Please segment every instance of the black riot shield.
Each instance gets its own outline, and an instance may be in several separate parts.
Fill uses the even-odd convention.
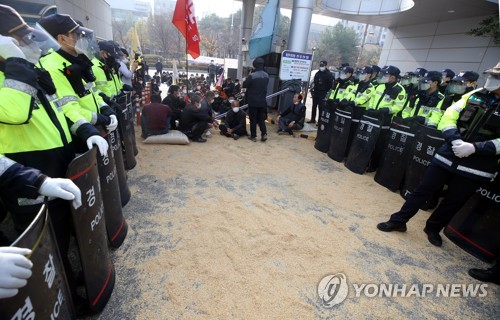
[[[114,158],[115,160],[115,164],[120,192],[121,206],[124,207],[128,202],[130,200],[131,194],[127,181],[127,174],[124,167],[123,157],[121,145],[121,141],[119,133],[119,129],[109,133],[109,138],[111,142],[110,147],[112,149]]]
[[[332,128],[331,132],[332,132],[330,144],[328,152],[328,156],[335,161],[342,162],[345,158],[351,126],[352,121],[352,108],[348,106],[338,106],[335,110],[333,119]]]
[[[445,229],[444,233],[449,239],[467,252],[485,262],[491,262],[500,256],[500,179],[497,178],[495,182],[486,184],[478,189],[477,192],[473,195],[453,218]]]
[[[118,103],[121,109],[116,111],[118,118],[118,128],[122,143],[122,148],[124,164],[125,169],[129,170],[133,169],[136,165],[136,161],[134,153],[133,141],[134,139],[133,132],[134,128],[131,124],[129,111],[126,105],[126,100],[125,96],[119,97]]]
[[[72,208],[72,213],[76,238],[78,244],[88,300],[90,309],[95,312],[100,312],[105,306],[110,297],[114,287],[115,279],[115,273],[114,266],[109,256],[104,215],[104,209],[102,201],[96,161],[96,147],[74,159],[70,164],[67,171],[67,176],[80,188],[82,196],[82,206],[77,209]]]
[[[345,163],[345,166],[354,173],[362,174],[365,172],[375,147],[379,135],[381,130],[381,126],[383,122],[383,115],[372,115],[364,114],[361,119],[355,135]]]
[[[403,181],[415,135],[410,125],[406,124],[403,124],[400,118],[395,118],[391,125],[385,149],[378,169],[373,180],[392,191],[399,190]]]
[[[373,172],[377,170],[382,159],[383,153],[387,144],[387,140],[389,132],[391,120],[392,115],[383,115],[382,119],[383,119],[380,132],[373,151],[369,164],[367,171],[369,172]]]
[[[330,144],[331,132],[331,128],[333,117],[333,113],[336,107],[332,100],[327,100],[324,107],[322,109],[318,124],[318,127],[316,139],[314,147],[318,150],[325,153],[328,151]]]
[[[347,157],[348,154],[354,137],[357,129],[359,125],[361,119],[366,110],[366,109],[357,106],[353,106],[355,107],[352,107],[352,115],[351,124],[349,132],[349,135],[344,157]]]
[[[125,94],[126,98],[126,105],[128,114],[128,118],[130,122],[131,127],[131,131],[133,138],[132,140],[133,144],[134,156],[138,156],[138,150],[136,142],[135,127],[134,119],[136,114],[134,104],[132,93],[133,92],[128,92]]]
[[[417,187],[420,182],[421,177],[423,176],[435,153],[444,142],[441,131],[420,124],[416,124],[416,128],[415,141],[412,147],[409,162],[405,174],[404,183],[400,193],[402,197],[406,199],[411,192]]]
[[[109,152],[104,157],[97,153],[97,160],[102,199],[103,202],[108,240],[112,247],[117,248],[122,244],[127,234],[128,227],[122,212],[120,192],[116,166],[113,152]],[[111,140],[108,134],[105,138],[110,146],[112,146]]]
[[[13,297],[4,299],[0,299],[0,319],[75,319],[75,314],[72,299],[66,278],[63,266],[48,213],[45,204],[30,225],[16,241],[11,246],[15,247],[28,248],[32,250],[32,254],[28,257],[33,264],[32,271],[32,276],[29,278],[26,287],[20,288],[17,295]]]

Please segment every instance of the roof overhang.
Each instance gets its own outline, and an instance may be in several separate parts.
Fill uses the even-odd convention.
[[[315,6],[312,13],[344,20],[349,20],[378,26],[391,27],[415,25],[435,22],[470,18],[481,16],[486,16],[498,13],[499,9],[498,0],[413,0],[414,6],[407,10],[402,12],[379,15],[364,15],[340,13],[332,10],[327,7],[328,3],[335,8],[332,4],[341,3],[345,3],[357,0],[313,0]],[[281,7],[285,9],[293,9],[293,0],[281,0]],[[265,5],[268,0],[255,0],[258,5]],[[380,2],[382,0],[358,0],[360,3],[372,1],[376,1]]]

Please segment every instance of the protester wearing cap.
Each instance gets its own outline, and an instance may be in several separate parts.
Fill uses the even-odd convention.
[[[500,121],[499,117],[500,105],[500,63],[495,67],[487,71],[488,77],[485,87],[463,95],[461,99],[446,110],[439,124],[438,129],[442,130],[445,142],[436,153],[425,173],[419,186],[413,191],[399,211],[390,216],[390,220],[377,225],[378,229],[386,232],[393,231],[406,232],[406,224],[435,192],[448,183],[447,193],[445,197],[427,220],[425,229],[429,242],[436,246],[442,246],[442,241],[439,232],[447,225],[454,215],[476,191],[485,182],[490,181],[497,175],[500,156]],[[463,117],[465,112],[467,116]]]
[[[88,59],[93,55],[92,51],[96,49],[91,42],[93,35],[92,30],[82,27],[68,15],[62,14],[54,14],[40,19],[39,24],[45,29],[57,40],[61,47],[59,50],[51,52],[40,59],[39,65],[50,73],[57,91],[58,105],[70,120],[71,132],[77,136],[81,136],[80,131],[85,130],[82,126],[88,124],[105,126],[108,131],[114,131],[118,124],[116,116],[112,110],[95,91],[94,85],[95,77],[92,71],[92,62]],[[92,143],[97,145],[101,154],[106,155],[108,147],[106,141],[97,135],[98,131],[94,128],[93,133],[88,133],[92,138]],[[75,139],[75,147],[77,152],[85,152],[87,148],[81,139]]]
[[[442,116],[443,112],[441,106],[443,102],[444,96],[438,89],[442,76],[440,72],[436,71],[429,71],[419,80],[418,95],[413,106],[409,105],[404,108],[402,112],[402,118],[412,118],[424,125],[431,127],[436,128]]]
[[[447,92],[444,101],[442,105],[442,109],[445,110],[454,103],[461,99],[462,95],[470,92],[476,88],[479,77],[479,73],[472,71],[462,71],[451,80],[447,87]]]
[[[353,72],[354,72],[353,68],[348,66],[344,66],[341,70],[339,77],[339,81],[335,84],[333,89],[331,89],[327,95],[327,100],[338,101],[345,99],[347,99],[354,90],[354,84],[355,84],[353,76]]]
[[[350,94],[345,98],[350,101],[354,101],[355,105],[360,107],[365,108],[369,105],[371,96],[373,91],[373,86],[370,80],[373,72],[373,68],[367,66],[360,70],[357,76],[359,82],[352,84],[352,88],[348,87],[347,90]]]
[[[269,80],[269,75],[264,70],[264,60],[262,57],[258,57],[253,61],[253,65],[256,70],[248,76],[243,82],[242,87],[246,89],[245,97],[248,104],[248,112],[250,120],[250,134],[249,139],[255,142],[257,133],[256,128],[258,123],[261,134],[261,141],[264,142],[267,140],[267,129],[265,123],[267,112],[267,103],[266,99]]]
[[[317,110],[319,107],[319,114],[321,114],[322,109],[325,97],[327,93],[332,87],[334,79],[332,74],[327,68],[327,61],[322,60],[320,63],[319,69],[316,73],[313,80],[313,85],[311,90],[313,99],[312,106],[311,120],[307,123],[316,123],[316,118]]]
[[[455,76],[455,72],[450,69],[447,68],[442,71],[442,82],[440,86],[439,85],[439,90],[441,93],[446,95],[447,87],[449,83],[453,78]]]
[[[178,125],[175,121],[179,122],[181,118],[182,111],[186,106],[186,102],[180,98],[180,87],[177,85],[171,85],[169,87],[167,96],[162,100],[162,104],[169,106],[172,110],[172,113],[170,125],[170,129],[174,130],[177,129]]]

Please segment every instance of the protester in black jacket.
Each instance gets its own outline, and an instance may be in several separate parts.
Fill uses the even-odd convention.
[[[225,119],[219,127],[221,135],[225,135],[227,137],[231,137],[235,140],[239,139],[240,136],[247,136],[246,125],[246,112],[240,109],[240,105],[238,100],[234,100],[232,103],[232,107],[227,113]]]
[[[206,142],[207,140],[201,137],[202,135],[208,127],[208,123],[211,122],[211,118],[206,111],[201,109],[201,97],[198,95],[193,95],[191,99],[191,103],[182,111],[180,125],[180,130],[184,133],[195,142]]]
[[[293,136],[293,130],[301,130],[304,126],[305,117],[306,111],[306,107],[302,103],[302,94],[296,93],[293,97],[293,103],[286,108],[278,117],[279,128],[278,132],[285,132]]]
[[[250,128],[251,134],[248,138],[255,142],[257,141],[256,136],[256,127],[258,122],[261,133],[261,141],[267,141],[267,132],[265,122],[267,107],[267,102],[266,98],[267,94],[267,88],[269,81],[269,75],[263,70],[264,66],[264,58],[259,57],[254,60],[253,64],[255,71],[246,78],[243,83],[243,88],[247,88],[245,95],[248,106],[250,122]]]
[[[180,121],[181,117],[182,110],[185,108],[186,104],[179,96],[180,94],[180,87],[176,85],[171,85],[168,91],[168,95],[162,100],[162,104],[169,106],[172,110],[172,114],[170,124],[170,129],[177,129],[176,120]]]

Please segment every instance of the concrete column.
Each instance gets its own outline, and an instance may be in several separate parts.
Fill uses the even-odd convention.
[[[253,19],[255,4],[256,0],[243,0],[242,11],[241,23],[240,30],[240,39],[238,57],[238,63],[237,78],[241,80],[242,76],[243,66],[248,66],[248,60],[247,62],[248,54],[248,45],[252,32]]]
[[[310,27],[311,23],[313,8],[313,0],[294,0],[293,5],[290,32],[288,42],[288,50],[293,51],[302,52],[306,52],[307,48],[307,44]]]

